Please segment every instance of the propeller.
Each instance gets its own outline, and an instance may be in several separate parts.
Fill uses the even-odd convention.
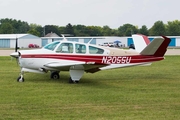
[[[19,49],[18,44],[18,39],[16,35],[15,44],[15,52],[14,52],[9,55],[15,58],[18,58],[19,57],[19,53],[16,51]]]
[[[18,44],[18,39],[16,35],[15,44],[15,53],[14,53],[16,60],[17,66],[19,62],[19,58],[21,54],[19,53],[21,52],[16,51],[19,49]]]
[[[18,48],[18,38],[16,36],[15,47],[15,52],[17,52]]]

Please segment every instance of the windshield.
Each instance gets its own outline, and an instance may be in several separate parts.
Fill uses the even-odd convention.
[[[60,42],[58,41],[54,41],[56,42],[53,42],[49,44],[48,43],[45,47],[44,45],[44,49],[52,50],[52,52],[55,48]]]

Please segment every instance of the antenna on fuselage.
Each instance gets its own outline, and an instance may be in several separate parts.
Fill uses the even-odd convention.
[[[62,38],[63,36],[63,41],[67,41],[67,39],[66,39],[64,34],[61,34]]]
[[[91,43],[94,38],[90,39],[91,40],[87,43],[90,44]]]

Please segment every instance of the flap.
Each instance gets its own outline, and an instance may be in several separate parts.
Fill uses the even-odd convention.
[[[51,63],[46,64],[43,66],[53,68],[66,67],[76,65],[83,65],[86,63],[84,62],[72,62],[68,63],[67,61],[67,63],[53,62]]]

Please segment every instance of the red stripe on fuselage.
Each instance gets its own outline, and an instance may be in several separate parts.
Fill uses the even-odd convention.
[[[67,60],[80,61],[88,63],[89,62],[95,62],[95,64],[124,64],[137,63],[152,62],[161,60],[165,59],[162,57],[146,56],[139,55],[127,56],[103,56],[87,55],[81,55],[65,54],[25,54],[20,56],[22,57],[20,58],[47,58],[52,59]]]

